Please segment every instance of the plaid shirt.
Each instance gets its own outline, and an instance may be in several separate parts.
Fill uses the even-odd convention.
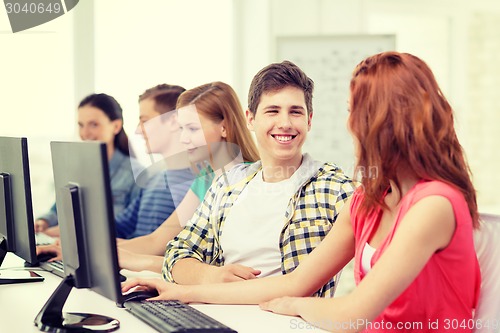
[[[298,265],[321,241],[327,234],[348,197],[353,193],[355,186],[352,180],[343,174],[342,170],[335,165],[328,163],[322,164],[313,160],[305,153],[303,163],[308,163],[306,170],[307,174],[302,175],[302,184],[289,202],[285,216],[284,226],[280,234],[281,270],[283,275],[292,272]],[[167,244],[163,270],[163,278],[168,281],[174,281],[171,271],[176,262],[185,258],[194,258],[205,263],[218,266],[224,266],[224,258],[219,239],[221,235],[225,220],[239,195],[262,167],[260,161],[250,165],[241,164],[219,177],[211,187],[190,221],[177,237]],[[333,297],[335,276],[314,294],[323,297]]]

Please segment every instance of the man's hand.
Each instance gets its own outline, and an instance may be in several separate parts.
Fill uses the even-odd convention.
[[[229,264],[221,267],[211,266],[210,274],[206,278],[205,283],[216,283],[233,282],[237,281],[253,279],[257,277],[262,271],[238,264]]]
[[[238,264],[230,264],[219,267],[202,262],[194,258],[183,258],[176,262],[172,269],[172,275],[173,279],[176,283],[185,285],[200,284],[210,284],[232,282],[253,279],[260,275],[261,271],[245,266]]]
[[[55,255],[54,257],[48,260],[48,262],[59,261],[57,260],[62,260],[62,250],[59,244],[59,241],[56,241],[54,244],[37,246],[36,251],[37,255],[45,254],[46,253]]]

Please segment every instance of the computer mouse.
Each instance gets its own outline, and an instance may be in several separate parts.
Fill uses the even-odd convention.
[[[145,290],[133,291],[129,293],[123,295],[123,303],[125,302],[134,301],[139,302],[153,297],[157,297],[158,293],[156,289],[152,290]]]

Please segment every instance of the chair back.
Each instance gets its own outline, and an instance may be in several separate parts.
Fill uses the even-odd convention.
[[[482,276],[480,297],[476,311],[475,318],[477,323],[475,332],[492,333],[496,333],[500,332],[500,215],[486,214],[480,214],[481,226],[474,234],[474,239],[477,256],[478,258]]]

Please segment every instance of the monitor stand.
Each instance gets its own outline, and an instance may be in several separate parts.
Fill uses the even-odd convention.
[[[0,237],[0,266],[1,266],[5,258],[8,251],[7,250],[7,246],[6,241],[4,237]]]
[[[110,332],[119,328],[120,324],[118,320],[105,316],[95,314],[79,313],[63,313],[62,310],[67,299],[74,285],[73,277],[70,275],[64,279],[51,296],[35,319],[35,324],[41,331],[48,332],[66,333],[83,332]]]
[[[44,278],[33,271],[27,270],[7,269],[0,269],[0,285],[7,284],[11,284],[33,282],[40,282],[44,280]],[[7,252],[7,248],[6,241],[4,237],[0,237],[0,266],[1,266],[6,256]]]

